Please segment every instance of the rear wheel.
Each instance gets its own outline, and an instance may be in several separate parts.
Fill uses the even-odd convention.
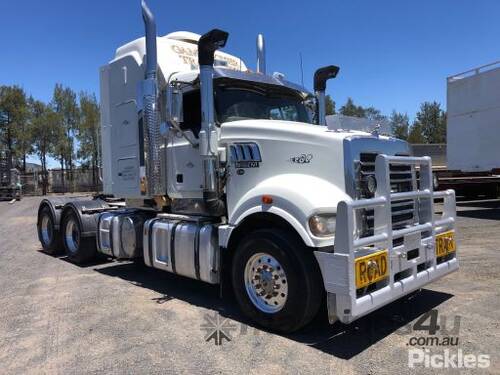
[[[324,292],[319,268],[311,251],[302,244],[301,240],[294,235],[282,230],[266,230],[254,231],[248,235],[239,243],[233,260],[232,273],[232,280],[236,298],[244,314],[260,325],[271,330],[285,333],[295,331],[310,322],[316,315],[320,306]]]
[[[40,240],[44,251],[49,254],[54,255],[61,253],[63,249],[61,238],[61,234],[55,230],[54,221],[50,208],[48,206],[44,206],[41,211],[39,216],[37,228],[38,234]]]
[[[63,242],[68,258],[79,265],[90,261],[95,258],[97,251],[94,237],[82,237],[82,233],[81,226],[76,214],[72,211],[71,211],[65,215],[62,222],[62,226],[61,230]]]

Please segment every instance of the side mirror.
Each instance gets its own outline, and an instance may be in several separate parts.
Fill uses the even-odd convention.
[[[165,117],[166,124],[163,125],[164,127],[162,131],[164,134],[168,134],[168,128],[173,128],[183,136],[192,146],[196,148],[198,147],[198,143],[194,140],[187,136],[180,126],[183,121],[183,95],[182,91],[178,85],[174,84],[175,85],[168,85],[165,94],[166,99],[165,108],[166,119]]]
[[[181,89],[176,85],[168,85],[166,92],[166,121],[170,123],[178,124],[183,122],[183,94]]]

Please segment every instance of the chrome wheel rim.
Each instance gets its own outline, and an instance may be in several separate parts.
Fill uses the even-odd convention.
[[[266,313],[275,313],[281,310],[286,303],[288,296],[288,282],[285,271],[279,262],[272,256],[266,253],[261,252],[250,257],[246,264],[244,275],[245,288],[250,299],[256,308]]]
[[[49,215],[45,215],[42,217],[41,226],[41,234],[42,240],[45,245],[49,245],[51,243],[52,237],[52,228],[51,221]]]
[[[68,249],[71,253],[75,253],[78,251],[80,239],[80,234],[78,226],[74,218],[69,219],[69,220],[66,225],[65,234],[65,241]]]

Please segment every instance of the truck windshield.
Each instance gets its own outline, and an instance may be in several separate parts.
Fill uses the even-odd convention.
[[[292,90],[285,88],[271,86],[243,85],[240,86],[218,85],[215,91],[215,104],[218,123],[230,122],[239,120],[258,119],[281,120],[310,123],[308,112],[304,103],[304,99],[299,94]]]

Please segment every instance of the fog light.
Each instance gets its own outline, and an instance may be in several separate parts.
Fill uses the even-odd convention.
[[[336,219],[336,215],[332,214],[318,214],[310,217],[309,220],[309,227],[312,234],[318,237],[326,237],[335,235]]]
[[[366,188],[368,193],[372,196],[374,196],[377,188],[377,182],[375,176],[371,175],[369,175],[366,179]]]

